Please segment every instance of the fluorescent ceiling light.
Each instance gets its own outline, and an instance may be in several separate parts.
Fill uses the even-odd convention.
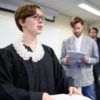
[[[92,7],[84,3],[82,3],[78,5],[79,7],[84,9],[98,16],[100,16],[100,11],[95,9],[95,8]]]

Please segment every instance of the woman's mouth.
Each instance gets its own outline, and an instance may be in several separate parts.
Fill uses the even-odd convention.
[[[37,26],[39,30],[42,30],[43,26]]]

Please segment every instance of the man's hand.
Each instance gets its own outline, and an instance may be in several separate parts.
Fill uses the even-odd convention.
[[[82,62],[87,63],[88,63],[89,59],[86,55],[85,57],[81,59]]]
[[[69,56],[66,56],[66,62],[69,63],[73,60],[73,58]]]
[[[69,95],[78,94],[78,95],[82,95],[78,90],[77,88],[73,87],[69,87]]]
[[[42,100],[55,100],[47,93],[43,93]]]

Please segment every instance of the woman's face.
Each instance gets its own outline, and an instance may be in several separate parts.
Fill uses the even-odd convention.
[[[43,17],[44,19],[43,14],[38,8],[37,11],[35,15],[31,16],[26,18],[22,25],[23,29],[23,32],[26,32],[32,35],[35,35],[36,36],[42,33],[43,25],[44,27],[44,22]]]

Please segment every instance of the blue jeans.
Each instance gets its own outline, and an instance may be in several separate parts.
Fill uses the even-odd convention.
[[[96,100],[94,98],[94,89],[93,85],[88,86],[82,87],[82,93],[83,95],[88,97],[92,100]]]

